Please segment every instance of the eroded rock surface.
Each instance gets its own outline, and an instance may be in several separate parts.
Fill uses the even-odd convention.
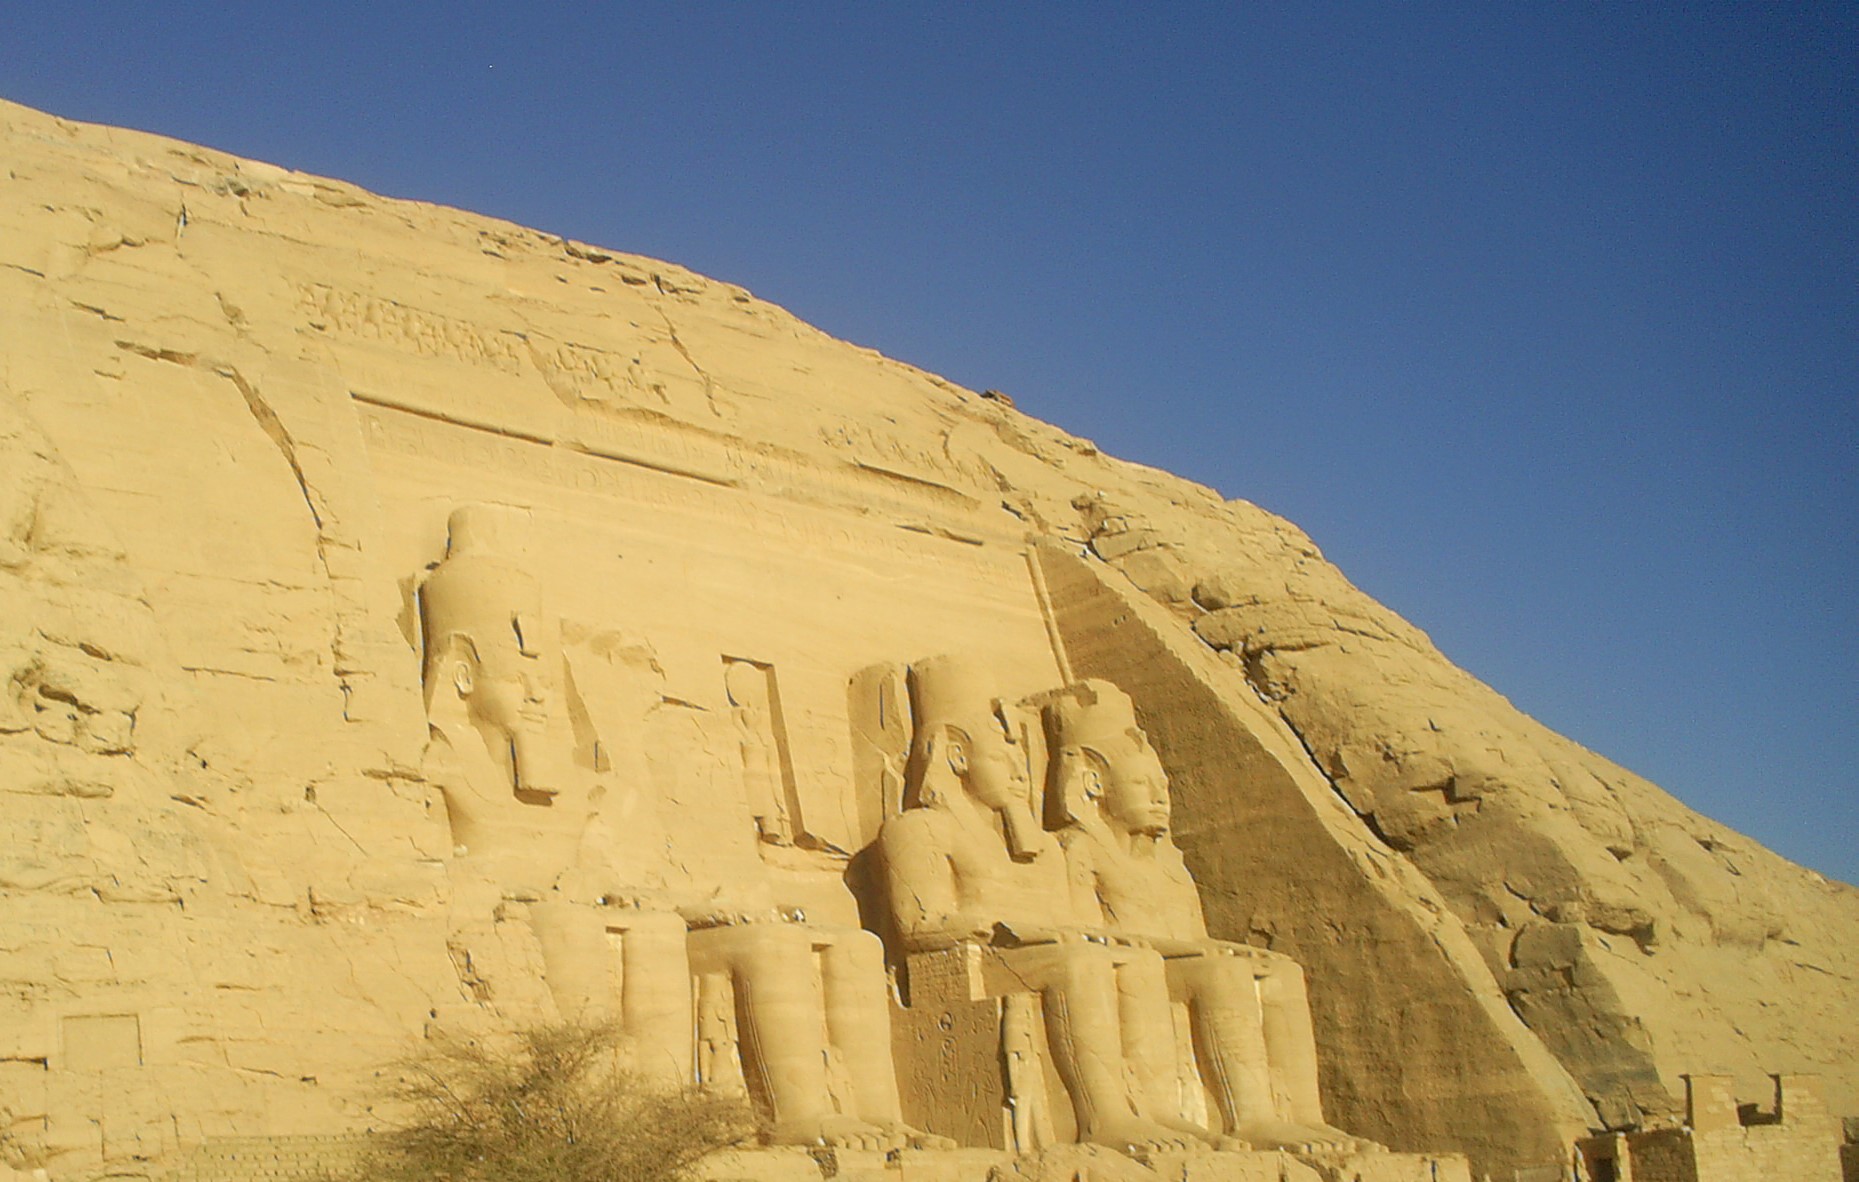
[[[1722,1072],[1759,1097],[1768,1071],[1820,1071],[1834,1112],[1859,1110],[1859,894],[1780,859],[1524,716],[1356,588],[1289,522],[1174,476],[1127,463],[989,397],[827,336],[746,292],[669,265],[137,133],[79,125],[0,105],[0,675],[0,1093],[10,1162],[67,1173],[169,1159],[213,1137],[339,1134],[370,1126],[372,1073],[430,1030],[611,1011],[667,1073],[748,1090],[777,1123],[772,1140],[943,1156],[950,1174],[1148,1171],[1106,1143],[1143,1142],[1139,1156],[1271,1142],[1392,1179],[1421,1161],[1379,1151],[1468,1151],[1479,1170],[1558,1161],[1579,1133],[1672,1111],[1681,1071]],[[1041,922],[911,936],[885,888],[884,833],[969,823],[929,818],[910,685],[936,653],[979,664],[1022,773],[947,849],[986,849],[977,865],[1074,867]],[[1156,759],[1173,807],[1168,820],[1081,831],[1079,766],[1041,710],[1096,678],[1127,696],[1142,742],[1099,744],[1105,766]],[[1086,1037],[1140,1061],[1089,1086],[1053,1041],[1054,980],[1093,973],[1174,992]],[[1108,902],[1126,881],[1185,882],[1200,898],[1133,919]],[[1132,1118],[1096,1139],[1077,1099],[1097,1087]],[[1231,1052],[1251,1073],[1252,1095],[1213,1086],[1207,1056]],[[457,572],[475,521],[495,562],[460,583]],[[1219,968],[1163,973],[1146,951],[1169,945]],[[1132,1052],[1127,1023],[1174,1029],[1179,1045]],[[1239,977],[1276,1002],[1235,1017]],[[1297,1058],[1315,1044],[1320,1101]]]
[[[1296,528],[1241,503],[1201,514],[1157,504],[1136,509],[1096,494],[1080,502],[1097,552],[1160,602],[1231,663],[1292,728],[1336,790],[1383,844],[1423,872],[1464,924],[1516,1012],[1574,1074],[1610,1126],[1674,1112],[1685,1061],[1706,1058],[1754,1083],[1762,1063],[1797,1061],[1830,1066],[1853,1055],[1858,1031],[1837,1017],[1849,1003],[1859,962],[1853,888],[1798,867],[1681,804],[1658,787],[1540,725],[1442,656],[1425,635],[1354,588]],[[1837,1103],[1852,1106],[1854,1080],[1835,1083]]]

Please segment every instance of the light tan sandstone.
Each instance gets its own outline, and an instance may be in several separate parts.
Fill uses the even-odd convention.
[[[1011,407],[823,334],[747,293],[678,268],[169,141],[0,107],[0,993],[0,1091],[13,1167],[148,1173],[233,1137],[315,1137],[375,1127],[373,1073],[428,1032],[582,1015],[620,1020],[641,1071],[751,1093],[779,1143],[719,1163],[720,1177],[839,1173],[1208,1178],[1465,1176],[1460,1150],[1482,1171],[1561,1162],[1586,1132],[1675,1112],[1683,1072],[1720,1074],[1755,1100],[1773,1072],[1819,1071],[1831,1112],[1859,1111],[1859,896],[1781,860],[1526,718],[1347,582],[1291,524],[1173,476],[1122,462]]]

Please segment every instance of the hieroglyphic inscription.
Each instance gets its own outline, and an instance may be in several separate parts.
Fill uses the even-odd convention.
[[[331,329],[365,340],[378,340],[424,357],[449,357],[472,364],[489,366],[507,373],[520,373],[525,369],[527,350],[521,334],[506,330],[486,330],[464,321],[419,309],[386,298],[345,291],[322,284],[302,284],[297,287],[299,306],[313,327],[326,331]]]
[[[689,413],[701,419],[716,416],[715,389],[705,376],[697,372],[670,336],[631,323],[633,339],[623,352],[554,339],[533,331],[525,334],[530,360],[549,388],[571,409],[596,408],[623,413],[643,408],[655,413]]]
[[[855,558],[863,564],[900,564],[966,569],[985,579],[999,576],[999,562],[1019,563],[1018,548],[1003,552],[992,546],[925,544],[925,535],[874,527],[872,521],[842,519],[842,525],[821,514],[787,513],[749,492],[643,460],[612,457],[482,425],[464,423],[417,411],[361,400],[365,437],[372,448],[585,494],[737,522],[769,543],[817,548]]]
[[[922,478],[865,465],[828,466],[790,453],[731,451],[731,464],[745,486],[759,488],[799,500],[855,510],[862,514],[888,514],[899,527],[951,539],[986,540],[1018,545],[1021,531],[1017,522],[959,490]]]
[[[736,486],[743,484],[742,465],[735,460],[737,450],[722,439],[693,430],[681,430],[594,415],[578,415],[572,420],[570,445],[594,455],[626,462],[639,463],[713,483]]]
[[[640,389],[645,386],[639,372],[639,360],[567,342],[548,339],[537,334],[530,334],[526,339],[530,359],[552,391],[572,405],[575,400],[587,396],[588,387],[597,387],[616,394],[629,387]]]
[[[551,338],[529,330],[492,329],[385,298],[338,289],[325,284],[300,284],[297,288],[299,306],[313,329],[381,342],[422,357],[445,357],[518,375],[532,368],[564,403],[572,408],[580,402],[666,407],[674,400],[666,382],[654,378],[648,351],[675,347],[673,338],[631,326],[639,335],[629,354]]]
[[[937,522],[917,520],[908,527],[943,536],[964,538],[993,533],[1008,541],[1018,531],[993,517],[991,503],[924,473],[954,472],[976,487],[989,487],[985,471],[863,427],[826,436],[825,442],[844,453],[878,453],[885,463],[849,455],[850,465],[837,468],[765,450],[744,450],[721,438],[705,438],[700,427],[687,437],[662,429],[646,432],[634,424],[621,425],[596,414],[577,414],[570,434],[591,453],[716,483],[750,486],[805,500],[923,519],[927,512],[967,518],[954,528],[936,529]],[[586,400],[623,409],[633,403],[662,405],[668,397],[664,384],[653,380],[640,355],[632,356],[513,329],[491,329],[389,299],[318,284],[298,284],[299,307],[312,328],[383,343],[425,357],[445,357],[517,376],[533,369],[571,410]],[[410,407],[393,399],[364,399],[439,418],[459,418],[449,410]],[[471,425],[501,434],[534,437],[533,432],[482,421]],[[648,335],[640,344],[647,349],[667,343]]]
[[[947,434],[941,436],[944,446],[936,449],[869,425],[840,424],[819,429],[819,438],[829,447],[846,455],[863,468],[898,478],[916,481],[964,497],[968,495],[924,473],[953,474],[972,488],[992,488],[995,484],[993,471],[975,459],[957,455],[946,446]]]
[[[530,428],[518,429],[359,390],[351,395],[358,403],[399,412],[399,417],[461,427],[490,436],[531,441],[564,453],[573,452],[712,485],[756,490],[800,502],[856,512],[859,516],[890,515],[891,525],[910,532],[978,545],[991,541],[1018,546],[1017,523],[1000,513],[988,514],[978,504],[954,489],[859,467],[827,467],[795,455],[740,448],[727,439],[695,428],[680,429],[578,414],[563,423],[565,438],[555,438]],[[595,491],[605,477],[584,474],[573,477],[585,491]],[[418,453],[421,446],[407,439],[402,449]]]

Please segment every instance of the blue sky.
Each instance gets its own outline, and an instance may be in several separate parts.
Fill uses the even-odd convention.
[[[1003,388],[1030,414],[1289,516],[1363,588],[1427,630],[1449,655],[1543,721],[1658,782],[1694,807],[1827,874],[1859,882],[1859,544],[1859,9],[1852,5],[1398,4],[457,4],[104,4],[75,1],[0,9],[0,96],[79,119],[128,125],[669,260],[748,287],[831,332],[976,387]]]

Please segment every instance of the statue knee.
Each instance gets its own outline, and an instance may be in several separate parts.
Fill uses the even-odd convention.
[[[737,945],[738,964],[743,971],[760,976],[794,976],[803,972],[812,973],[812,942],[806,931],[787,924],[771,923],[743,925]]]
[[[1275,955],[1269,961],[1264,963],[1257,974],[1267,995],[1284,1000],[1303,999],[1306,995],[1306,978],[1302,965],[1287,956]]]
[[[1087,993],[1093,991],[1114,993],[1116,986],[1117,963],[1108,950],[1098,944],[1066,945],[1062,950],[1055,949],[1052,968],[1047,977],[1051,984],[1071,994]]]
[[[621,912],[623,919],[618,921],[609,918],[607,926],[626,935],[654,942],[675,940],[681,943],[686,938],[687,926],[682,917],[671,911],[628,911]]]
[[[689,939],[693,969],[700,972],[724,970],[757,978],[789,975],[806,964],[805,958],[811,951],[811,944],[804,932],[788,924],[751,924],[692,930]]]
[[[1116,955],[1121,973],[1149,982],[1159,982],[1165,980],[1167,975],[1167,963],[1159,952],[1147,948],[1123,949]]]
[[[828,952],[829,973],[843,983],[875,985],[887,979],[883,942],[874,934],[863,930],[833,932],[833,941]]]
[[[1256,975],[1253,961],[1227,956],[1181,958],[1167,963],[1171,992],[1180,1000],[1195,1000],[1220,1004],[1230,1004],[1243,998],[1249,1004],[1253,1001]]]

